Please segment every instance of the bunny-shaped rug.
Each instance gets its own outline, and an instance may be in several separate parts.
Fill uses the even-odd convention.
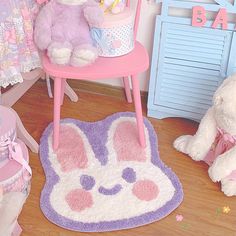
[[[147,144],[145,150],[139,146],[135,115],[134,113],[125,112],[114,114],[99,122],[90,123],[72,119],[65,119],[61,121],[59,148],[55,153],[52,148],[52,124],[46,129],[41,139],[40,150],[40,157],[46,176],[46,183],[41,195],[41,208],[46,217],[55,224],[67,229],[84,232],[101,232],[132,228],[154,222],[166,216],[179,206],[183,198],[182,186],[174,173],[159,159],[156,133],[148,120],[144,118],[146,140]]]

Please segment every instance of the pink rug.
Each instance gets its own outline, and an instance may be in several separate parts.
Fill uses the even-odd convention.
[[[117,113],[101,121],[93,123],[70,119],[61,120],[61,129],[59,149],[53,153],[52,144],[52,124],[46,129],[41,139],[40,150],[40,157],[46,176],[46,183],[41,195],[41,208],[46,217],[55,224],[67,229],[85,232],[99,232],[126,229],[148,224],[161,219],[169,214],[178,207],[183,198],[182,187],[177,177],[159,158],[156,133],[149,121],[145,118],[145,132],[147,145],[144,150],[139,146],[135,115],[131,113]]]

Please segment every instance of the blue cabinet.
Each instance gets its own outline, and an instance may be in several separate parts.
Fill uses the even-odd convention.
[[[229,30],[213,29],[209,27],[199,28],[191,26],[191,19],[178,19],[178,17],[169,17],[161,15],[156,17],[156,25],[154,41],[150,83],[149,87],[148,108],[148,116],[154,117],[159,119],[167,117],[182,117],[196,120],[200,120],[207,110],[211,105],[213,94],[222,81],[230,74],[236,72],[236,62],[235,58],[236,50],[236,36],[233,30]]]

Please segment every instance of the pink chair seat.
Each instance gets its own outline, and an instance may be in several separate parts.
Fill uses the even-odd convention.
[[[149,57],[145,48],[137,41],[136,42],[135,47],[133,51],[126,55],[118,57],[111,58],[99,57],[96,62],[89,66],[83,67],[82,68],[69,66],[63,66],[52,64],[46,54],[43,55],[43,67],[46,73],[50,75],[55,77],[75,79],[97,80],[107,78],[121,77],[128,76],[141,73],[147,70],[149,66]]]

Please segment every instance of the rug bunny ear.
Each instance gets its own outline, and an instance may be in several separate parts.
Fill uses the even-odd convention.
[[[87,169],[90,165],[92,161],[91,162],[92,158],[94,163],[95,156],[90,144],[86,136],[83,132],[78,126],[71,124],[62,124],[60,127],[60,132],[59,147],[57,151],[55,153],[57,157],[58,158],[56,158],[60,165],[60,170],[65,173],[71,172],[71,171],[79,169]]]
[[[109,152],[115,152],[116,154],[116,161],[130,161],[145,162],[148,160],[147,155],[148,157],[147,153],[150,149],[149,139],[147,138],[149,134],[145,126],[145,134],[147,142],[147,147],[143,148],[140,146],[136,120],[135,118],[127,118],[121,117],[123,118],[119,118],[113,122],[110,128],[109,133],[109,140],[111,140],[113,144],[112,146],[113,150],[109,150]]]

